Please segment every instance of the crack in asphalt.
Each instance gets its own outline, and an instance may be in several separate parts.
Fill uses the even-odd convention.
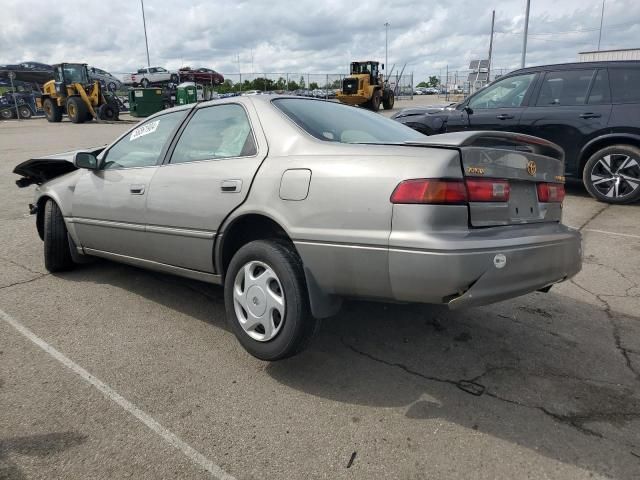
[[[581,225],[576,229],[579,231],[581,231],[590,223],[602,213],[607,210],[611,207],[611,204],[606,204],[600,210],[596,212],[590,217]]]
[[[553,412],[543,406],[537,405],[532,405],[502,396],[486,389],[484,385],[475,382],[493,371],[504,369],[518,370],[513,367],[490,366],[479,376],[466,380],[456,380],[423,374],[399,362],[391,362],[359,349],[348,343],[342,337],[341,341],[345,347],[358,355],[393,368],[398,368],[409,374],[426,380],[455,386],[468,393],[478,396],[484,395],[502,402],[520,407],[538,411],[557,422],[570,427],[583,434],[620,443],[631,448],[635,448],[639,446],[626,442],[621,442],[608,438],[601,433],[585,426],[586,423],[601,421],[611,422],[632,420],[640,418],[640,412],[621,412],[593,411],[585,413],[564,415]],[[481,393],[470,392],[460,385],[465,382],[482,387]],[[581,381],[585,381],[577,377],[575,379]]]
[[[10,285],[1,286],[0,289],[1,290],[7,289],[15,286],[27,284],[33,282],[49,275],[51,274],[39,274],[38,276],[31,279],[26,280],[9,284]]]
[[[33,270],[25,265],[19,263],[4,257],[0,257],[0,261],[2,261],[6,262],[23,269],[31,273],[39,275],[43,275],[43,272]]]

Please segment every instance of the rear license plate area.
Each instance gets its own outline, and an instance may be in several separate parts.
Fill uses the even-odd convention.
[[[517,181],[510,181],[510,196],[508,204],[509,212],[509,217],[510,223],[527,223],[525,222],[540,220],[540,213],[535,182]]]

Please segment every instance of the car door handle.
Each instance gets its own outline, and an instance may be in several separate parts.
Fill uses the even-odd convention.
[[[498,114],[500,115],[496,115],[496,118],[500,120],[513,119],[514,117],[514,115],[506,114]]]
[[[233,180],[223,180],[221,183],[221,191],[225,193],[236,193],[241,191],[242,185],[242,180],[231,179]]]
[[[145,186],[141,184],[134,184],[130,185],[130,193],[134,195],[143,195],[145,191]]]
[[[583,113],[579,115],[580,118],[587,119],[596,118],[600,118],[602,115],[598,113],[594,113],[588,112],[587,113]]]

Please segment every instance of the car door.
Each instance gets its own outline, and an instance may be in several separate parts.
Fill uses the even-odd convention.
[[[518,131],[519,121],[536,79],[536,73],[526,73],[501,79],[472,96],[469,100],[460,110],[456,110],[447,123],[447,131],[470,130],[487,130]]]
[[[570,175],[578,174],[579,162],[578,156],[583,146],[595,135],[607,126],[612,107],[611,104],[607,69],[578,68],[569,70],[547,71],[541,82],[535,99],[523,114],[520,120],[520,129],[524,133],[544,138],[561,146],[565,152],[566,173]]]
[[[254,176],[266,154],[267,146],[251,103],[229,103],[210,106],[202,106],[196,109],[174,142],[165,162],[158,170],[152,181],[147,202],[147,249],[153,260],[162,263],[207,272],[213,272],[213,244],[216,232],[226,216],[242,203],[248,192]]]
[[[75,187],[72,206],[72,219],[81,244],[84,248],[145,259],[146,249],[144,243],[145,215],[146,201],[151,180],[157,169],[169,142],[177,128],[184,119],[188,110],[182,110],[153,117],[127,133],[106,150],[100,157],[100,170],[85,170]]]

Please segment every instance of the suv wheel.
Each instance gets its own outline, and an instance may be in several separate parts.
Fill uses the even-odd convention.
[[[628,145],[614,145],[600,150],[592,155],[585,165],[583,173],[583,180],[586,188],[591,195],[599,201],[616,204],[622,204],[634,202],[640,198],[640,148]]]
[[[244,348],[252,355],[262,360],[273,361],[293,356],[303,350],[309,343],[319,326],[319,321],[310,315],[308,298],[302,264],[293,247],[283,242],[259,240],[251,242],[239,249],[232,259],[226,274],[224,291],[227,320],[232,330]]]

